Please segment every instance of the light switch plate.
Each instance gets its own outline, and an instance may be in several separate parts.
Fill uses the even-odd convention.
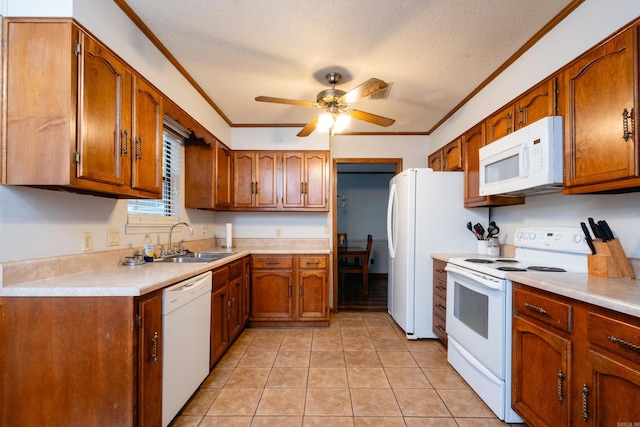
[[[91,251],[92,249],[92,233],[90,232],[84,232],[83,234],[82,247],[82,251]]]
[[[108,231],[108,235],[107,246],[119,246],[120,244],[120,237],[119,230],[117,229],[109,229]]]

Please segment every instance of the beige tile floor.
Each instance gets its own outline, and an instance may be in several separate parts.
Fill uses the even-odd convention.
[[[447,363],[445,347],[435,340],[409,341],[387,313],[365,313],[342,312],[331,316],[330,328],[246,329],[219,362],[200,388],[173,422],[171,427],[252,426],[411,426],[505,426]]]

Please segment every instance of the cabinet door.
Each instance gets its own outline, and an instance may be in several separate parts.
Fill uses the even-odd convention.
[[[548,116],[556,115],[558,108],[557,102],[558,96],[558,83],[557,78],[551,78],[532,89],[522,96],[516,101],[515,108],[516,117],[515,124],[515,131],[538,120]]]
[[[430,168],[435,171],[443,171],[443,153],[442,149],[437,151],[428,156],[428,162],[429,168]]]
[[[443,169],[446,171],[463,171],[463,157],[462,136],[454,141],[446,145],[443,149],[443,158],[444,162]]]
[[[215,207],[218,209],[229,209],[231,205],[232,179],[232,155],[230,150],[223,146],[218,142],[217,144],[216,157],[215,183],[216,187],[215,196]]]
[[[210,363],[211,367],[216,362],[226,349],[229,342],[229,337],[228,333],[229,329],[229,323],[228,286],[224,285],[212,291],[211,298],[211,334],[210,357]]]
[[[229,330],[229,340],[233,340],[240,332],[244,326],[242,308],[243,303],[242,299],[243,279],[241,275],[239,278],[234,279],[229,282],[229,322],[228,326]]]
[[[298,316],[300,320],[312,320],[325,319],[327,311],[327,275],[326,270],[299,270],[298,295]]]
[[[608,190],[640,186],[637,147],[637,127],[632,124],[638,122],[638,112],[634,101],[638,95],[637,81],[639,73],[634,63],[637,49],[637,29],[633,28],[617,36],[605,44],[593,50],[566,70],[564,80],[566,88],[565,98],[568,110],[568,119],[565,125],[565,192],[576,193]],[[626,121],[623,117],[625,111],[630,115]]]
[[[293,307],[292,290],[292,271],[288,270],[254,270],[252,272],[251,295],[251,318],[258,320],[293,320],[294,316]]]
[[[572,349],[571,342],[559,335],[537,326],[517,316],[513,318],[512,371],[512,406],[527,422],[537,426],[551,426],[569,425],[572,396],[570,387],[571,383],[571,370]]]
[[[233,170],[234,168],[233,191],[234,208],[250,208],[254,206],[255,181],[254,172],[255,155],[251,152],[234,152]]]
[[[583,409],[582,417],[584,421],[589,421],[596,426],[603,426],[632,425],[633,421],[640,420],[640,405],[638,405],[638,396],[640,396],[640,372],[637,365],[630,363],[622,364],[598,352],[589,350],[587,364],[589,376],[584,379],[590,382],[581,386]]]
[[[305,208],[316,209],[328,209],[328,178],[327,155],[325,152],[318,152],[316,153],[305,153],[304,201]]]
[[[300,208],[304,206],[304,158],[303,153],[295,152],[297,153],[283,153],[283,177],[282,181],[283,191],[283,208]]]
[[[256,155],[256,190],[255,207],[260,208],[277,208],[277,192],[276,188],[277,184],[277,154],[274,152],[258,152]]]
[[[138,314],[141,319],[141,330],[139,334],[138,346],[139,350],[138,355],[138,426],[156,426],[161,425],[162,419],[162,293],[158,291],[147,298],[142,299],[138,304]]]
[[[132,167],[131,188],[151,193],[158,198],[162,198],[162,157],[163,135],[163,119],[162,98],[159,92],[144,80],[139,77],[134,77],[133,106],[132,155],[133,162]]]
[[[214,209],[215,203],[217,179],[214,175],[214,170],[216,159],[216,150],[206,143],[192,142],[188,142],[185,147],[185,208]]]
[[[131,112],[130,104],[124,100],[130,100],[131,86],[131,75],[126,66],[122,63],[103,46],[85,34],[80,34],[83,47],[80,62],[78,104],[78,124],[77,147],[79,158],[77,165],[77,177],[89,180],[118,185],[129,185],[125,180],[125,171],[128,177],[129,168],[121,164],[130,161],[128,135],[130,131],[128,118]]]
[[[489,144],[501,138],[514,131],[514,105],[512,104],[495,113],[486,120],[486,144]]]
[[[251,259],[249,255],[243,259],[243,292],[242,296],[243,304],[243,320],[242,322],[244,326],[248,320],[250,312],[250,295],[251,273]]]

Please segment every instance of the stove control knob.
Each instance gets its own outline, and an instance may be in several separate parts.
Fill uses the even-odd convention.
[[[535,240],[537,236],[535,232],[532,232],[530,235],[531,240]]]
[[[581,242],[582,240],[582,236],[580,234],[576,234],[574,235],[573,236],[573,242],[576,243],[576,244]]]

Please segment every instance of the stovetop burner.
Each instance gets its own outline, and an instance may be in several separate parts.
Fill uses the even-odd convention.
[[[485,264],[489,264],[494,263],[494,261],[489,259],[476,259],[473,258],[469,259],[465,259],[465,261],[474,263]]]
[[[503,258],[499,258],[501,259],[497,259],[496,262],[505,263],[518,263],[519,261],[515,259],[511,258],[512,259],[506,258],[508,259]]]
[[[500,266],[502,267],[497,267],[497,270],[505,271],[518,272],[522,272],[527,271],[526,269],[517,267],[505,266]]]
[[[555,267],[541,266],[531,266],[527,267],[527,269],[532,271],[549,272],[566,272],[566,270],[562,268]]]

